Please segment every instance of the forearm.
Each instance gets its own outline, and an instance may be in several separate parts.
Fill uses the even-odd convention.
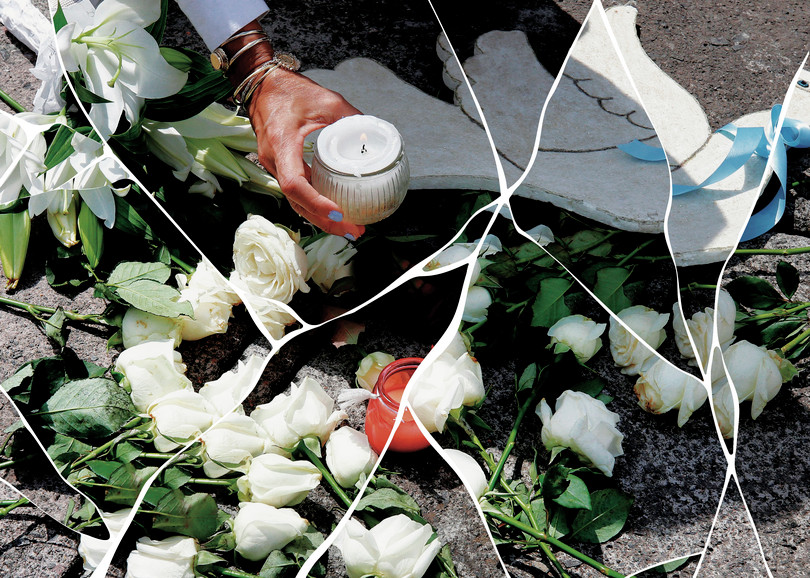
[[[189,19],[206,44],[209,50],[212,50],[221,44],[237,31],[248,23],[259,20],[267,11],[267,7],[263,0],[240,0],[225,4],[220,0],[176,0],[179,6]]]

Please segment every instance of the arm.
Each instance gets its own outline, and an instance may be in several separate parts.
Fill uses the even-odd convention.
[[[304,163],[302,153],[305,136],[344,117],[361,113],[340,95],[323,87],[299,74],[282,68],[277,68],[264,78],[248,102],[247,111],[257,136],[259,160],[277,179],[281,188],[293,209],[300,215],[323,230],[353,240],[363,234],[365,227],[345,222],[338,205],[319,194],[310,184],[309,167]],[[257,66],[273,58],[273,49],[269,42],[262,42],[252,47],[242,54],[228,71],[228,79],[236,88]],[[223,48],[229,57],[258,37],[254,35],[241,37],[226,43]],[[257,21],[253,21],[239,31],[262,30]]]

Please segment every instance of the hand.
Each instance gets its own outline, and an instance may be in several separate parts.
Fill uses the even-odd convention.
[[[264,167],[276,177],[283,192],[294,210],[309,221],[326,232],[355,240],[364,233],[365,227],[346,222],[337,204],[318,193],[310,184],[310,169],[302,159],[304,138],[310,133],[345,117],[361,113],[337,93],[324,88],[300,74],[279,68],[266,77],[253,94],[248,104],[248,113],[257,136],[259,160]]]

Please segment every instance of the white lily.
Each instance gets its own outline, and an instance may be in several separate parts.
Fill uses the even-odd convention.
[[[93,104],[89,115],[104,139],[114,133],[123,113],[131,124],[139,119],[145,99],[166,97],[176,93],[183,87],[187,79],[187,74],[171,66],[161,54],[157,42],[144,28],[160,18],[160,0],[104,0],[92,14],[80,8],[74,10],[69,6],[63,7],[68,23],[57,32],[57,43],[65,68],[69,72],[81,72],[88,90],[110,102]]]
[[[29,201],[29,212],[33,217],[50,208],[54,209],[62,196],[67,192],[76,191],[96,216],[100,218],[109,229],[113,226],[115,218],[115,203],[113,195],[124,196],[129,190],[129,185],[118,189],[111,184],[130,177],[119,160],[113,153],[106,152],[103,144],[76,131],[70,141],[74,151],[69,157],[45,173],[45,189],[31,194]]]
[[[65,117],[48,116],[30,113],[22,113],[14,115],[4,113],[0,115],[0,204],[14,202],[24,187],[32,195],[42,191],[44,184],[41,174],[45,169],[44,159],[47,151],[47,144],[42,133]]]

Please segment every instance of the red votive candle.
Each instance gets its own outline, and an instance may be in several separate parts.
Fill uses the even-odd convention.
[[[390,363],[381,372],[375,385],[374,392],[379,397],[369,400],[365,421],[365,431],[372,449],[379,454],[382,450],[393,428],[405,387],[423,358],[403,358]],[[388,449],[399,452],[414,452],[428,447],[429,443],[419,429],[408,409],[405,409],[402,420]]]

